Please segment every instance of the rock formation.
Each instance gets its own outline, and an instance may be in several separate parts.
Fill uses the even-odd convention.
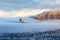
[[[55,19],[60,19],[60,10],[52,10],[54,11],[50,11],[44,12],[40,14],[36,15],[36,19],[40,20],[44,20],[48,19],[46,20]]]

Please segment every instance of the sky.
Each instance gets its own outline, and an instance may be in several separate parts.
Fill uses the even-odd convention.
[[[57,8],[58,7],[59,9],[60,4],[60,0],[0,0],[0,9],[5,10],[19,10],[25,8]]]
[[[53,9],[60,8],[60,0],[0,0],[0,17],[4,17],[2,16],[6,17],[4,16],[9,17],[7,16],[11,17],[9,16],[15,16],[15,15],[19,16],[17,15],[22,16],[18,14],[22,13],[21,14],[23,15],[23,13],[24,15],[26,10],[26,13],[32,12],[32,10],[34,15],[35,11],[37,13],[39,13],[39,10],[42,9],[46,10],[47,9]],[[38,11],[37,12],[37,10],[38,10]]]

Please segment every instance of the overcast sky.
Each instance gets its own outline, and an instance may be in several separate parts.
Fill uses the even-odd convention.
[[[58,8],[60,8],[60,0],[0,0],[0,17],[15,17],[22,16],[20,17],[25,16],[27,16],[36,14],[41,12],[41,9],[46,10]]]
[[[18,10],[26,8],[59,8],[60,6],[60,0],[0,0],[0,9],[5,10]]]

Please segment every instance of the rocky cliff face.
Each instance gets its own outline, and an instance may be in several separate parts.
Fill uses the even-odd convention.
[[[60,19],[60,10],[52,10],[54,11],[50,11],[44,12],[40,14],[36,15],[36,19],[41,20],[45,19],[43,20],[47,19],[49,20],[52,19]]]

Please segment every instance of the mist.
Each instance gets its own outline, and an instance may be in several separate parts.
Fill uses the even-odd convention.
[[[39,14],[45,11],[49,11],[49,9],[22,9],[20,10],[16,10],[10,11],[0,10],[0,17],[6,18],[6,17],[10,18],[8,17],[24,17],[29,16],[33,16],[37,14]]]

